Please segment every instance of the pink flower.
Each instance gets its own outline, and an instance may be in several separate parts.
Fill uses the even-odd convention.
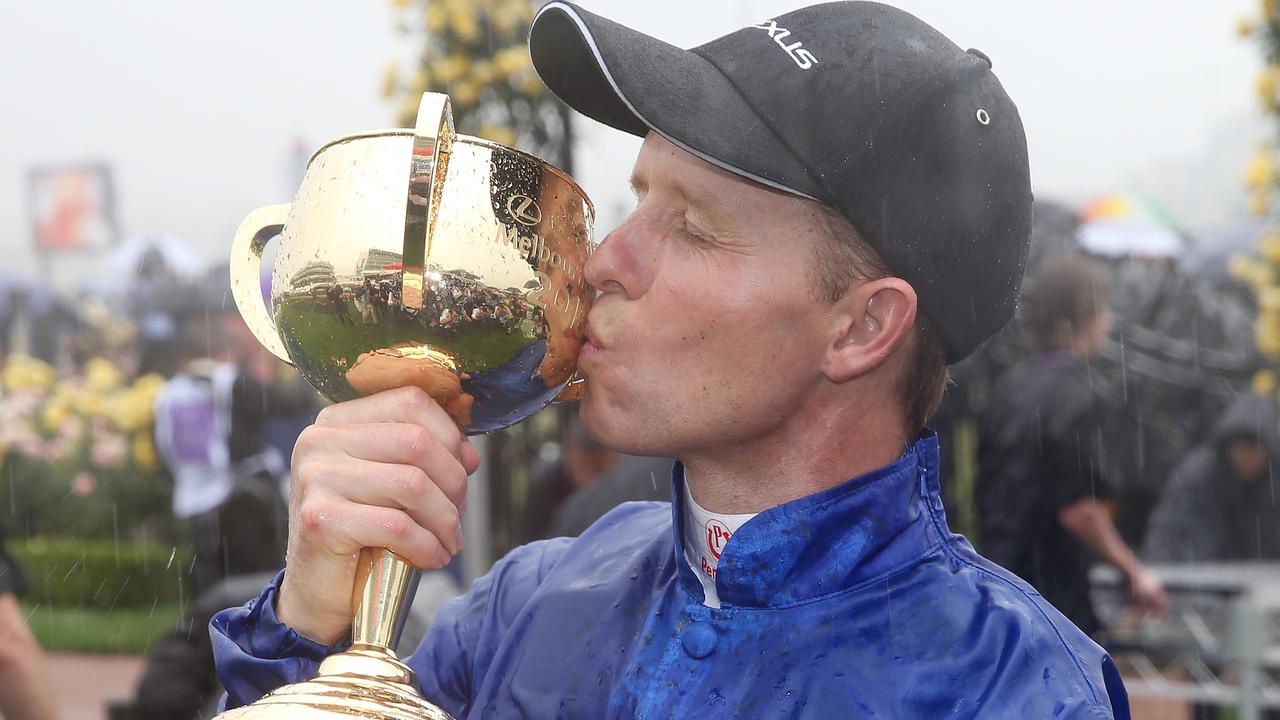
[[[97,482],[96,477],[86,471],[81,471],[74,476],[71,486],[71,490],[75,495],[83,497],[91,494],[96,490]]]

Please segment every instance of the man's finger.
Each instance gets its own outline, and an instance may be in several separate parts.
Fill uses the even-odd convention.
[[[334,498],[310,500],[299,512],[298,520],[310,535],[323,541],[321,546],[334,553],[349,554],[367,547],[380,547],[392,550],[420,569],[438,569],[448,564],[453,556],[437,536],[420,525],[403,510],[345,502]]]
[[[420,468],[413,465],[332,460],[314,462],[304,470],[307,482],[327,484],[327,488],[318,492],[327,492],[359,505],[386,507],[404,511],[419,525],[436,536],[450,553],[455,554],[462,550],[461,511],[456,501],[447,495],[437,482]],[[465,496],[465,478],[461,495]],[[458,474],[463,471],[455,464]]]
[[[317,425],[345,424],[392,423],[409,423],[418,425],[428,430],[457,457],[461,456],[463,447],[469,443],[451,416],[424,391],[416,387],[404,387],[329,406],[322,410],[316,421]]]
[[[468,471],[450,449],[429,431],[417,425],[402,422],[317,426],[307,429],[298,444],[312,455],[313,460],[298,464],[301,484],[308,485],[323,477],[329,486],[347,490],[358,484],[341,472],[322,472],[316,469],[319,461],[352,459],[393,466],[407,465],[416,467],[440,489],[456,507],[465,501]]]

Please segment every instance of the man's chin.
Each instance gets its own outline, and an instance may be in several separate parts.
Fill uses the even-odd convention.
[[[670,456],[658,437],[652,437],[652,430],[658,420],[639,418],[616,408],[607,407],[598,394],[593,399],[591,386],[589,381],[584,396],[579,405],[579,416],[588,432],[600,443],[620,453],[639,456]]]

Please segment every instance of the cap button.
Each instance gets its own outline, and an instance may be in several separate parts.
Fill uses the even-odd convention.
[[[993,67],[991,59],[983,52],[977,49],[971,48],[966,51],[966,52],[980,59],[985,62],[989,69]]]
[[[683,648],[690,657],[696,659],[702,659],[713,653],[717,644],[717,635],[715,630],[708,622],[696,621],[687,626],[680,636]]]

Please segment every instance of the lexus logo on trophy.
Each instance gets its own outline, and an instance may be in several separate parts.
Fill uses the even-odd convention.
[[[507,202],[507,210],[514,219],[527,226],[536,226],[542,219],[541,209],[532,198],[522,195],[512,195]]]
[[[575,371],[594,292],[585,282],[583,270],[593,246],[594,207],[579,186],[562,171],[534,157],[493,142],[454,133],[448,96],[427,92],[420,105],[416,129],[361,133],[333,140],[313,154],[293,204],[263,207],[250,214],[237,231],[232,250],[232,288],[238,308],[260,342],[275,355],[290,363],[325,396],[338,402],[412,384],[426,391],[466,433],[487,432],[516,423],[556,400],[582,390]],[[403,559],[384,548],[365,548],[356,579],[351,649],[325,659],[315,680],[282,687],[254,704],[224,713],[221,718],[351,718],[448,719],[447,713],[418,697],[413,672],[392,653],[417,576]],[[269,310],[261,299],[259,273],[265,244],[279,235]]]

